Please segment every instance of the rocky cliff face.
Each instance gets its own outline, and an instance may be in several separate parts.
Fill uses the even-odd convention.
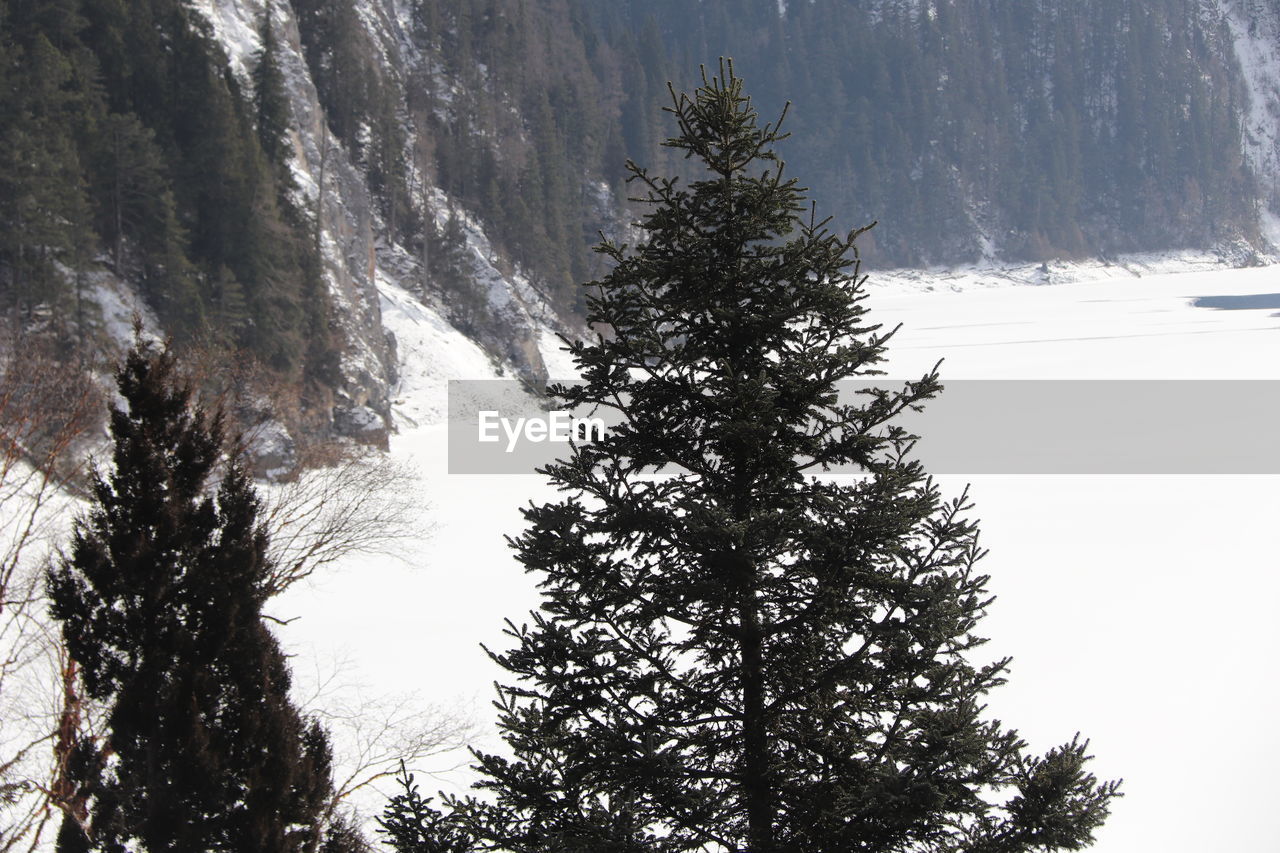
[[[292,120],[290,136],[293,170],[303,208],[318,212],[324,276],[334,310],[330,321],[342,336],[344,355],[339,366],[340,381],[332,401],[330,418],[335,431],[376,444],[383,442],[390,413],[390,389],[395,380],[396,358],[394,339],[383,330],[377,288],[377,260],[374,217],[366,181],[343,149],[327,132],[322,108],[304,58],[297,22],[289,4],[262,0],[198,0],[192,6],[207,18],[236,75],[247,87],[249,71],[261,46],[257,30],[264,11],[268,11],[281,46],[279,61],[286,80]]]
[[[1273,246],[1280,246],[1280,5],[1272,0],[1218,0],[1214,3],[1230,27],[1234,55],[1239,67],[1241,87],[1245,93],[1246,103],[1243,110],[1242,135],[1243,151],[1258,181],[1261,223],[1265,236]]]
[[[268,13],[280,44],[279,61],[285,76],[293,123],[290,136],[298,199],[305,209],[319,212],[319,240],[332,307],[331,325],[340,333],[345,354],[338,367],[340,379],[331,402],[331,425],[337,433],[373,445],[384,445],[390,425],[390,405],[397,379],[396,340],[382,324],[379,284],[390,282],[432,301],[421,284],[427,276],[420,257],[386,237],[387,229],[371,197],[367,176],[344,145],[327,130],[324,111],[304,55],[298,21],[291,3],[278,0],[196,0],[192,6],[208,20],[234,72],[245,83],[261,47],[258,30],[264,11]],[[484,302],[484,317],[472,335],[493,357],[530,382],[547,378],[537,344],[542,328],[561,326],[543,295],[514,265],[500,255],[475,217],[459,210],[465,242],[462,264]],[[402,81],[422,58],[404,32],[409,10],[394,0],[362,0],[356,5],[360,20],[378,49],[382,73]],[[440,189],[423,186],[424,210],[441,230],[454,204]],[[423,182],[422,175],[412,174],[409,181]]]

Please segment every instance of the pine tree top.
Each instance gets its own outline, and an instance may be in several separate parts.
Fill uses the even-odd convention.
[[[876,223],[840,236],[828,230],[829,219],[818,220],[796,179],[788,178],[774,145],[788,135],[780,131],[785,115],[763,126],[729,60],[721,62],[721,75],[707,77],[694,96],[672,94],[672,112],[681,132],[664,144],[685,151],[702,172],[686,186],[628,162],[632,181],[646,191],[635,199],[649,208],[639,224],[642,238],[635,247],[604,240],[597,249],[615,261],[611,273],[589,286],[588,320],[609,332],[569,346],[587,385],[552,389],[570,404],[613,406],[620,393],[645,402],[624,412],[629,440],[649,435],[664,446],[652,452],[691,471],[721,471],[727,459],[772,454],[776,466],[798,472],[851,463],[871,466],[879,449],[905,450],[912,437],[888,424],[906,408],[920,405],[940,390],[936,369],[894,394],[873,391],[863,407],[835,403],[838,381],[880,375],[885,345],[893,335],[865,319],[865,289],[856,240]],[[706,437],[720,437],[713,448],[701,446]],[[612,452],[607,443],[586,451]]]

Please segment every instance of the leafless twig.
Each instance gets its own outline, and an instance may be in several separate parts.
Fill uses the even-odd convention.
[[[402,463],[371,453],[343,458],[331,466],[302,471],[296,479],[266,490],[261,518],[270,536],[270,556],[274,565],[268,591],[272,596],[352,553],[400,556],[404,541],[425,531],[413,522],[423,511],[412,495],[413,475]]]
[[[59,755],[78,737],[82,716],[72,668],[57,631],[46,619],[42,580],[51,547],[63,531],[73,493],[80,490],[87,443],[98,431],[102,409],[101,393],[78,367],[69,364],[44,349],[38,340],[7,337],[0,346],[0,728],[0,853],[36,849],[61,808],[66,768]]]

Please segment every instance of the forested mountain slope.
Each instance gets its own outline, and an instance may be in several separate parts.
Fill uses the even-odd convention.
[[[1279,237],[1280,2],[1261,0],[607,0],[0,0],[0,303],[22,332],[41,330],[70,352],[100,349],[113,328],[111,288],[135,289],[159,327],[184,340],[247,351],[295,401],[281,417],[293,431],[352,435],[375,443],[384,435],[395,381],[395,342],[381,328],[378,282],[401,283],[522,376],[544,374],[537,341],[545,327],[574,324],[582,303],[577,283],[598,276],[597,232],[621,233],[634,217],[623,181],[626,158],[670,172],[667,80],[681,90],[697,84],[698,65],[731,55],[768,116],[792,101],[782,153],[838,227],[881,222],[862,242],[864,256],[877,267],[1076,258],[1179,248],[1217,249],[1242,264]]]
[[[807,0],[788,3],[780,16],[774,3],[694,4],[660,1],[634,4],[597,4],[604,28],[657,26],[677,70],[708,56],[733,55],[753,82],[767,112],[793,100],[791,165],[813,188],[820,206],[845,225],[879,219],[873,258],[888,264],[952,263],[993,257],[1030,260],[1258,240],[1258,178],[1242,148],[1242,129],[1251,99],[1239,66],[1228,13],[1236,14],[1231,0],[1071,0],[870,0]],[[1276,12],[1256,3],[1243,18],[1264,21]]]

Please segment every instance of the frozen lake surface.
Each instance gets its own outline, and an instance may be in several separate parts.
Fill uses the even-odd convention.
[[[1106,853],[1202,853],[1207,850],[1266,853],[1280,849],[1280,830],[1271,814],[1278,789],[1273,768],[1280,754],[1277,602],[1280,598],[1276,535],[1280,506],[1280,476],[983,476],[939,478],[953,495],[969,483],[989,555],[983,565],[998,599],[980,632],[992,639],[987,654],[1015,656],[1010,683],[991,695],[991,713],[1017,728],[1038,752],[1069,739],[1078,730],[1091,739],[1099,778],[1125,777],[1124,793],[1094,849]],[[479,646],[504,647],[503,618],[519,621],[538,602],[534,585],[513,560],[502,537],[521,529],[519,506],[551,497],[536,477],[448,476],[445,464],[444,381],[495,377],[488,358],[393,286],[384,287],[384,308],[406,361],[393,456],[416,467],[411,487],[424,508],[420,537],[405,543],[404,559],[357,558],[292,591],[276,607],[281,616],[302,616],[282,631],[301,683],[347,662],[343,674],[373,693],[414,693],[423,704],[470,706],[487,731],[493,680],[503,677]],[[903,328],[889,345],[891,377],[911,377],[943,359],[942,379],[1280,379],[1280,267],[1124,278],[1090,283],[927,290],[925,283],[872,286],[871,319]],[[469,779],[450,755],[420,769],[423,788],[456,790]],[[369,795],[365,808],[379,808],[379,795]]]

